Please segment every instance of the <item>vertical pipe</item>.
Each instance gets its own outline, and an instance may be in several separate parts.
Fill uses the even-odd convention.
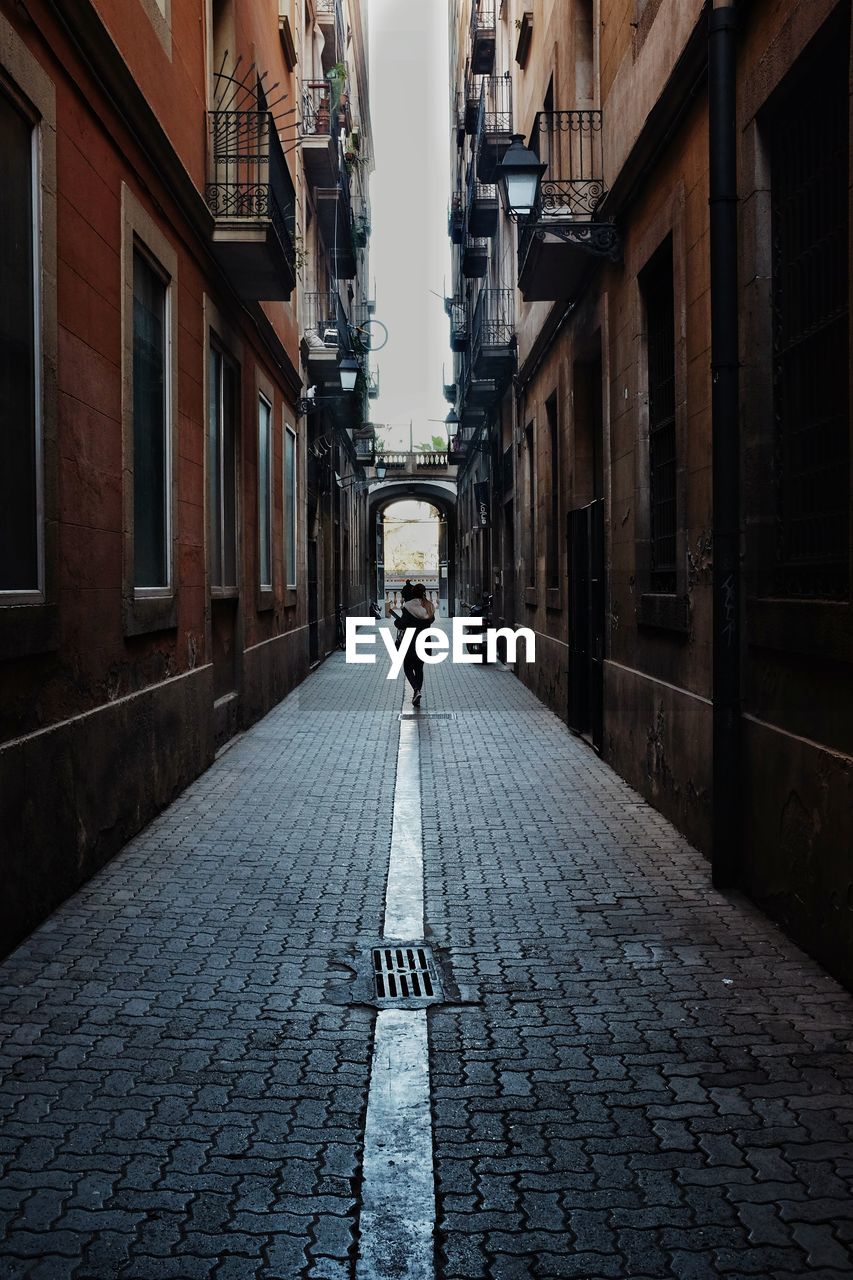
[[[713,0],[709,18],[709,141],[713,527],[713,719],[712,878],[717,888],[731,887],[739,877],[742,810],[740,759],[740,580],[738,320],[737,241],[736,25],[735,0]]]

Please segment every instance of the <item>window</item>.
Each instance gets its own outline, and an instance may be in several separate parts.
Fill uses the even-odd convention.
[[[0,94],[0,274],[4,286],[0,290],[0,426],[3,436],[3,464],[0,470],[0,592],[20,597],[42,592],[41,449],[38,288],[39,271],[38,246],[35,230],[38,224],[37,173],[34,127],[6,96]]]
[[[669,237],[642,273],[641,285],[645,306],[648,391],[649,475],[650,588],[652,592],[674,593],[676,589],[677,472],[675,394],[675,349],[672,241]]]
[[[559,428],[556,397],[552,395],[546,403],[546,410],[549,432],[550,455],[548,533],[546,560],[547,587],[552,588],[559,588],[559,477],[560,473]]]
[[[133,255],[133,580],[136,591],[165,591],[170,587],[170,470],[169,307],[168,284],[149,258],[137,247]]]
[[[770,137],[772,240],[773,386],[775,427],[776,560],[775,593],[784,597],[840,599],[849,596],[850,446],[848,404],[848,40],[838,40],[825,45],[772,114]]]
[[[533,423],[527,426],[525,434],[526,444],[526,476],[528,511],[527,534],[527,568],[528,582],[530,586],[536,586],[536,497]]]
[[[287,425],[285,429],[284,445],[284,555],[286,586],[295,588],[297,584],[297,525],[296,448],[297,438],[293,429]]]
[[[272,591],[272,506],[271,502],[272,412],[270,403],[264,396],[260,396],[258,404],[258,423],[259,427],[258,448],[259,553],[259,582],[262,590]]]
[[[237,370],[233,363],[211,341],[209,375],[209,503],[210,581],[211,589],[224,590],[237,588],[236,475]]]

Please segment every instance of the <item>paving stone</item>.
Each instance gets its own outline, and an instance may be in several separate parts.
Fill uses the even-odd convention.
[[[424,709],[455,711],[456,721],[420,721],[426,912],[431,937],[466,1002],[434,1007],[429,1016],[437,1199],[437,1280],[533,1280],[823,1276],[853,1274],[853,1066],[848,1047],[853,1000],[745,900],[713,892],[706,861],[509,673],[445,664],[428,669]],[[382,926],[402,690],[377,668],[348,668],[337,655],[245,735],[0,967],[0,1165],[0,1277],[25,1280],[351,1280],[358,1228],[358,1192],[374,1013],[347,1002],[348,978],[338,965],[369,948]]]

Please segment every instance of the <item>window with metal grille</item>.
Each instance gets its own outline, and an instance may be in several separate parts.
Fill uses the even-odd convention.
[[[771,172],[772,246],[773,385],[775,425],[776,560],[775,593],[790,597],[848,598],[849,592],[850,490],[848,384],[848,40],[827,42],[813,53],[767,118]]]
[[[676,540],[677,518],[676,483],[675,353],[672,242],[669,237],[642,273],[641,286],[645,307],[648,392],[649,455],[649,477],[650,589],[654,592],[673,593],[676,589]]]

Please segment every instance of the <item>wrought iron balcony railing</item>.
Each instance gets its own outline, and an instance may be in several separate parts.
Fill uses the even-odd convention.
[[[302,308],[302,331],[313,345],[320,344],[336,352],[339,344],[337,317],[338,298],[336,294],[331,292],[307,292],[301,296]]]
[[[471,69],[477,74],[490,73],[494,65],[496,36],[495,9],[495,0],[473,0],[470,25],[471,53]]]
[[[452,243],[458,245],[462,243],[464,237],[465,217],[465,206],[463,194],[460,190],[452,193],[448,214],[448,234]]]
[[[587,271],[589,254],[618,261],[621,255],[620,237],[614,225],[597,217],[605,192],[601,143],[602,116],[599,110],[576,109],[537,113],[530,140],[531,147],[546,166],[536,205],[520,230],[518,255],[520,288],[526,301],[576,297]]]
[[[485,277],[488,268],[489,244],[487,237],[476,237],[469,234],[466,238],[462,249],[461,266],[462,274],[468,279]]]
[[[206,188],[206,201],[217,222],[214,238],[223,260],[233,272],[242,295],[266,299],[289,298],[295,279],[294,227],[296,202],[294,188],[271,113],[258,111],[216,110],[209,112],[209,176]],[[237,278],[242,263],[243,278]]]
[[[496,168],[511,143],[513,127],[512,79],[508,73],[501,76],[482,76],[473,150],[476,157],[477,176],[482,183],[494,183]]]
[[[380,385],[379,370],[377,366],[368,370],[367,379],[367,393],[369,399],[377,399],[380,391]]]
[[[583,217],[592,218],[605,193],[601,144],[602,117],[600,110],[562,110],[537,113],[530,140],[530,147],[547,167],[540,189],[539,211],[545,216]]]
[[[336,137],[339,131],[339,112],[332,112],[331,87],[327,80],[306,81],[303,87],[301,132],[305,136],[329,136]]]
[[[480,88],[480,99],[482,114],[482,123],[478,125],[478,131],[488,134],[512,133],[513,123],[512,78],[507,72],[505,75],[489,75],[482,78]]]
[[[477,357],[477,353],[485,348],[506,349],[512,347],[515,338],[514,291],[509,288],[482,288],[479,293],[474,312],[472,331],[472,344],[475,362]]]
[[[451,300],[449,308],[450,326],[450,340],[451,350],[455,352],[462,352],[466,350],[469,340],[469,330],[467,306],[464,300],[456,298]]]

